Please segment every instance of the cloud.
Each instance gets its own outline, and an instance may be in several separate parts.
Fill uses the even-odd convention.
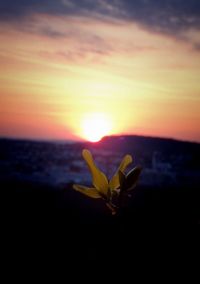
[[[165,0],[161,1],[157,0],[135,0],[133,1],[126,1],[126,17],[130,19],[134,20],[142,24],[147,27],[155,30],[156,31],[175,34],[185,29],[193,27],[200,29],[200,2],[197,0],[189,0],[191,1],[183,0]]]
[[[51,26],[43,26],[43,28],[42,26],[38,32],[42,35],[52,38],[58,38],[62,37],[61,38],[66,36],[66,33],[64,32],[59,31],[50,27]]]
[[[114,50],[114,46],[109,42],[98,36],[91,34],[83,35],[79,34],[79,36],[74,29],[74,33],[66,34],[68,44],[61,46],[57,48],[54,51],[42,50],[38,53],[42,58],[58,62],[63,62],[67,63],[70,62],[83,63],[87,63],[96,61],[103,62],[105,58],[111,54]]]
[[[195,50],[200,51],[200,43],[194,43],[194,48]]]
[[[69,0],[20,0],[16,1],[10,0],[0,0],[0,21],[17,21],[27,19],[33,14],[44,14],[57,16],[78,15],[90,17],[102,17],[102,21],[104,16],[135,22],[147,29],[156,32],[169,34],[177,37],[185,30],[193,28],[194,29],[200,29],[200,0],[134,0],[75,0],[77,1]],[[61,36],[63,35],[58,32],[46,29],[43,32],[51,37]]]

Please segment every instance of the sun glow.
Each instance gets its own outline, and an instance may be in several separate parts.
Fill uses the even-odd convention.
[[[109,119],[105,114],[95,113],[93,114],[87,115],[83,121],[82,127],[83,129],[83,134],[84,138],[91,142],[98,142],[103,136],[108,135],[110,134],[111,128],[111,123]]]

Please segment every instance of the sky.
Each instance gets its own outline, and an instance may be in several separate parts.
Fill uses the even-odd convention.
[[[200,142],[200,0],[110,0],[27,0],[0,0],[0,137],[9,137],[48,139],[93,139],[88,132],[95,134],[102,126],[102,134],[133,134],[151,136],[167,137]]]

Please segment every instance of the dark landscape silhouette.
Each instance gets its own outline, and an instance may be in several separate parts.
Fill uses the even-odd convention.
[[[34,218],[43,214],[47,216],[53,212],[60,214],[69,222],[81,225],[96,223],[97,219],[103,223],[112,220],[107,209],[100,200],[92,200],[72,190],[72,186],[75,181],[73,177],[87,177],[89,183],[91,178],[81,157],[82,148],[89,148],[99,159],[102,170],[112,174],[115,169],[110,160],[117,159],[116,154],[122,156],[126,153],[133,154],[134,164],[140,164],[143,168],[143,175],[136,188],[129,205],[120,215],[126,214],[125,221],[132,223],[159,223],[199,223],[199,179],[200,167],[199,163],[200,147],[198,143],[183,142],[167,139],[142,137],[138,136],[118,136],[116,137],[104,137],[100,143],[78,143],[70,144],[66,143],[40,142],[0,139],[1,172],[0,176],[1,184],[2,204],[6,212],[16,215],[21,214],[21,221],[29,215]],[[60,179],[56,184],[55,179],[60,174]],[[73,156],[74,152],[79,157]],[[71,173],[71,178],[66,180]],[[155,158],[161,160],[155,162]],[[111,170],[107,167],[109,163]]]
[[[182,142],[168,139],[152,138],[136,136],[104,137],[100,143],[35,142],[37,141],[0,139],[0,172],[1,194],[1,206],[3,210],[3,227],[11,239],[12,248],[20,250],[19,243],[23,248],[25,241],[38,239],[41,246],[41,235],[47,241],[51,239],[59,243],[58,239],[63,238],[61,243],[68,244],[67,249],[73,257],[75,252],[85,259],[92,260],[99,254],[104,256],[108,250],[113,253],[122,254],[129,250],[130,243],[132,243],[131,236],[138,226],[160,227],[199,224],[200,220],[199,208],[200,194],[199,186],[200,170],[199,158],[200,152],[200,145],[196,143]],[[91,199],[73,190],[74,182],[91,185],[91,176],[81,156],[81,150],[87,147],[94,154],[99,166],[108,176],[113,174],[120,158],[125,154],[129,153],[133,155],[134,164],[140,164],[143,170],[139,181],[128,204],[113,216],[105,205],[103,201]],[[109,243],[108,239],[112,239],[112,247]],[[118,245],[123,241],[123,246]],[[52,236],[56,234],[56,240]]]

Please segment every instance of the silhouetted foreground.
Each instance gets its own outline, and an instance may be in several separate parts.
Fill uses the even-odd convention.
[[[135,234],[138,234],[138,226],[142,227],[146,225],[151,228],[170,227],[199,223],[199,189],[189,189],[177,188],[158,190],[137,187],[128,208],[125,209],[115,216],[112,216],[104,203],[99,200],[92,200],[73,190],[71,185],[62,190],[58,190],[42,185],[35,184],[6,182],[1,184],[1,206],[3,209],[1,229],[6,234],[7,252],[18,261],[18,256],[25,256],[24,260],[32,258],[32,254],[37,256],[44,254],[45,259],[52,256],[52,252],[63,254],[64,259],[77,262],[77,265],[82,266],[82,262],[94,260],[101,258],[109,260],[110,255],[113,257],[127,257],[132,247],[133,257],[136,247],[134,242]],[[149,236],[144,244],[145,245],[149,240]]]
[[[179,143],[176,148],[171,146],[179,142],[162,141],[157,144],[157,139],[152,140],[152,144],[142,145],[147,140],[143,139],[136,144],[138,138],[131,138],[116,138],[116,143],[112,142],[114,153],[137,153],[135,160],[143,165],[143,178],[136,187],[128,206],[120,211],[118,215],[112,216],[102,200],[93,200],[73,190],[72,185],[69,181],[74,178],[87,179],[91,184],[91,177],[88,173],[87,168],[82,165],[81,150],[86,146],[92,149],[97,155],[99,153],[100,164],[105,161],[105,165],[108,165],[106,156],[109,145],[104,139],[101,144],[93,145],[84,145],[80,144],[70,145],[22,141],[0,141],[0,160],[1,164],[0,181],[0,202],[2,210],[2,217],[1,230],[6,237],[6,255],[15,255],[17,261],[23,250],[27,253],[26,257],[30,257],[35,250],[40,254],[45,246],[46,250],[45,255],[51,254],[53,247],[62,252],[65,251],[64,258],[73,258],[80,263],[86,260],[96,259],[100,255],[107,259],[122,256],[130,250],[130,246],[137,247],[133,239],[138,230],[138,226],[142,227],[146,225],[151,228],[170,227],[176,227],[182,225],[200,224],[199,203],[200,198],[199,181],[199,144]],[[118,156],[111,155],[111,161],[116,160],[118,166]],[[166,169],[166,175],[161,179],[155,180],[162,174]],[[157,148],[161,152],[161,156],[154,153]],[[110,162],[111,171],[115,165]],[[162,143],[167,143],[161,150]],[[147,180],[151,173],[152,178]],[[102,147],[100,152],[97,147]],[[183,149],[178,145],[182,145]]]
[[[110,212],[101,200],[94,200],[84,196],[73,190],[71,185],[63,189],[57,190],[48,186],[25,182],[16,182],[9,181],[5,182],[1,182],[1,202],[3,209],[3,216],[13,223],[16,221],[19,225],[30,226],[32,221],[36,227],[40,225],[47,225],[55,226],[60,225],[66,230],[73,227],[81,231],[84,227],[85,233],[92,228],[95,230],[99,228],[104,229],[112,229],[115,227],[120,230],[131,230],[135,224],[176,224],[199,223],[199,200],[200,196],[198,188],[170,188],[156,189],[137,186],[129,205],[125,208],[116,216],[111,216]]]

